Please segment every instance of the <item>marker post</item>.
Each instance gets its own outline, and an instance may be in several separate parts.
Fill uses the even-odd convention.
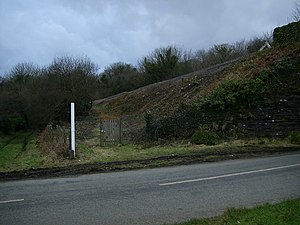
[[[71,102],[71,120],[70,137],[71,141],[70,139],[70,151],[72,152],[70,152],[72,157],[75,158],[76,151],[75,146],[75,103],[73,102]]]

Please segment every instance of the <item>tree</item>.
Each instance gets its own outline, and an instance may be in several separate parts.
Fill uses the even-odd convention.
[[[13,67],[8,76],[10,81],[11,82],[20,84],[24,84],[30,80],[33,76],[37,76],[39,74],[40,70],[40,68],[32,63],[18,63]]]
[[[163,80],[169,77],[173,77],[176,73],[176,67],[181,58],[182,54],[182,51],[176,47],[172,46],[167,46],[169,47],[159,48],[156,49],[146,57],[145,56],[143,60],[140,64],[142,69],[145,73],[149,75],[151,81],[155,82]]]
[[[105,69],[101,74],[101,76],[105,76],[110,78],[118,76],[125,74],[129,74],[137,72],[137,69],[133,66],[130,64],[125,63],[121,62],[116,62],[118,63],[114,63],[107,67]]]
[[[76,111],[77,115],[84,115],[88,112],[92,105],[97,88],[98,79],[96,76],[97,66],[87,58],[59,57],[61,58],[55,58],[51,64],[40,72],[39,76],[34,77],[26,86],[23,91],[24,103],[24,108],[25,114],[31,127],[36,128],[44,128],[50,121],[55,122],[67,120],[69,117],[69,103],[72,101],[76,102]]]
[[[298,3],[297,2],[293,13],[293,18],[295,22],[296,22],[300,21],[300,4]]]
[[[232,45],[226,44],[222,44],[218,45],[213,45],[215,46],[211,49],[216,58],[220,60],[220,62],[224,62],[230,59],[232,55],[234,52],[234,47]]]
[[[102,84],[106,90],[106,94],[116,94],[121,92],[126,91],[132,90],[141,86],[142,78],[138,71],[133,65],[121,62],[117,62],[119,63],[114,63],[107,67],[105,69],[100,75],[100,79],[102,83]]]
[[[98,66],[91,61],[91,60],[86,57],[80,57],[76,58],[70,57],[65,56],[65,57],[56,58],[50,65],[45,73],[54,92],[58,90],[58,91],[62,93],[58,101],[53,108],[55,111],[55,119],[68,119],[68,109],[67,104],[72,101],[76,102],[76,111],[77,115],[83,115],[88,112],[92,105],[97,88],[97,83],[98,79],[96,75]]]
[[[7,78],[2,80],[0,88],[0,130],[6,133],[13,132],[17,130],[22,129],[28,127],[28,119],[25,110],[26,106],[25,99],[25,93],[27,89],[29,83],[39,75],[41,71],[39,67],[31,63],[19,63],[12,68],[7,77]]]
[[[29,63],[21,63],[12,68],[7,79],[1,80],[0,99],[0,106],[1,125],[4,129],[9,130],[17,129],[24,125],[24,120],[26,125],[31,128],[43,128],[51,121],[61,121],[69,118],[69,104],[72,100],[76,102],[76,111],[77,115],[84,115],[89,111],[91,107],[99,86],[99,80],[97,76],[97,65],[92,62],[87,58],[60,57],[55,59],[49,66],[42,69]]]

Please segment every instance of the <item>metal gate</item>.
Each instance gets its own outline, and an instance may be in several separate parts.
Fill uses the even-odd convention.
[[[100,122],[100,146],[104,146],[112,144],[116,144],[121,143],[122,139],[121,124],[121,119],[102,119]]]

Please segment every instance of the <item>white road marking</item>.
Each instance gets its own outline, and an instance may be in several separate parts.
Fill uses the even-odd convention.
[[[216,176],[203,178],[187,180],[173,182],[158,184],[161,186],[165,186],[179,184],[196,182],[210,180],[218,179],[223,178],[237,176],[248,174],[258,173],[263,172],[277,170],[294,167],[300,166],[300,163],[296,164],[295,164],[283,166],[270,168],[255,170],[243,172],[228,174]]]
[[[16,199],[12,200],[0,201],[0,204],[10,203],[15,202],[20,202],[25,200],[23,199]]]

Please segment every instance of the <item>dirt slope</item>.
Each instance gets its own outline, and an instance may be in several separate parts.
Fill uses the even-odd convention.
[[[126,92],[107,98],[94,101],[94,106],[92,110],[92,115],[98,117],[102,115],[116,116],[121,118],[123,122],[123,126],[124,140],[138,140],[143,137],[145,128],[145,122],[144,117],[145,113],[150,111],[154,116],[160,119],[171,116],[178,108],[182,104],[191,104],[208,95],[225,79],[229,79],[235,77],[242,77],[249,78],[254,77],[262,71],[271,67],[283,59],[289,57],[296,58],[299,53],[299,48],[290,47],[286,48],[276,48],[255,54],[242,59],[238,59],[221,64],[195,72],[168,80],[146,86],[130,92]]]
[[[206,87],[219,77],[223,70],[237,62],[240,59],[236,59],[204,69],[168,80],[156,83],[128,92],[121,93],[107,98],[94,101],[95,110],[98,104],[104,104],[110,112],[117,114],[137,113],[135,112],[143,113],[148,110],[152,110],[156,111],[160,114],[164,114],[161,107],[168,109],[175,107],[183,101],[189,101],[196,93],[198,96],[201,87]],[[156,107],[160,107],[159,111]]]
[[[166,117],[172,114],[177,109],[180,104],[192,102],[197,98],[204,96],[213,89],[216,84],[224,75],[227,68],[230,67],[241,59],[236,59],[231,61],[230,61],[191,73],[168,80],[146,86],[130,92],[121,93],[107,98],[94,101],[93,114],[97,116],[101,115],[105,117],[108,116],[116,116],[122,118],[123,126],[124,140],[136,140],[143,136],[143,132],[145,125],[144,114],[149,111],[159,118]]]

